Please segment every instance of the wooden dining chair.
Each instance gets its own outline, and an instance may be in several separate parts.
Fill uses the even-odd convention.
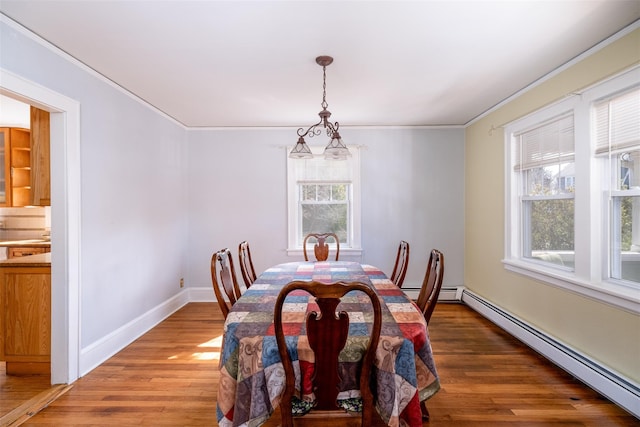
[[[314,373],[312,379],[316,400],[312,410],[313,417],[317,411],[323,416],[322,420],[337,413],[348,416],[337,400],[339,377],[339,354],[345,345],[349,330],[349,317],[346,311],[336,312],[336,308],[344,294],[353,291],[361,291],[367,295],[373,309],[373,323],[368,342],[365,347],[359,374],[359,388],[362,400],[361,426],[371,426],[375,410],[374,399],[371,389],[370,381],[381,331],[382,314],[380,300],[371,286],[360,282],[337,282],[329,284],[315,281],[291,281],[280,291],[274,307],[274,323],[276,339],[285,374],[285,388],[280,399],[280,409],[283,427],[291,427],[294,423],[292,411],[292,399],[295,393],[295,373],[289,350],[286,344],[283,323],[283,305],[287,297],[292,291],[303,290],[315,297],[320,313],[312,312],[307,315],[306,328],[309,345],[314,353],[315,360]],[[296,352],[297,348],[290,351]]]
[[[237,281],[232,257],[229,249],[225,248],[213,254],[211,260],[211,275],[214,292],[219,306],[225,319],[229,313],[230,309],[240,297],[241,293]]]
[[[421,289],[417,300],[417,304],[419,308],[423,313],[425,319],[428,323],[435,308],[442,285],[444,272],[444,255],[438,249],[433,249],[430,255],[427,268]]]
[[[425,275],[417,301],[417,305],[422,312],[425,319],[428,324],[436,305],[443,281],[444,271],[444,255],[438,249],[433,249],[430,254]],[[425,401],[421,401],[422,420],[429,420],[429,412]]]
[[[314,254],[317,261],[326,261],[329,256],[329,246],[326,242],[327,238],[331,238],[335,241],[336,247],[335,259],[337,262],[339,258],[340,244],[337,234],[333,233],[310,233],[305,236],[303,243],[304,261],[309,261],[307,250],[307,241],[315,241],[314,248]]]
[[[257,278],[252,261],[251,253],[249,243],[245,240],[240,243],[238,249],[238,255],[241,272],[247,290],[251,285]]]
[[[403,282],[408,268],[410,247],[409,243],[403,240],[401,240],[399,245],[393,271],[390,278],[392,282],[402,289]]]

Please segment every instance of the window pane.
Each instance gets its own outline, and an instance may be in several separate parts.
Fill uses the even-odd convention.
[[[341,243],[347,243],[347,228],[348,208],[347,204],[302,204],[302,236],[312,232],[333,232],[337,234]]]
[[[524,240],[525,246],[522,253],[531,257],[555,264],[573,267],[574,261],[574,199],[552,199],[550,200],[530,200],[525,202],[525,224],[530,224],[525,229],[526,236]]]
[[[316,200],[316,185],[303,185],[301,186],[302,192],[302,200],[305,201],[312,201]]]
[[[636,150],[634,151],[624,152],[614,156],[612,156],[612,166],[614,171],[617,170],[618,175],[613,177],[618,179],[613,189],[620,190],[636,189],[640,187],[640,150]]]
[[[542,167],[534,168],[524,171],[525,176],[524,183],[525,187],[523,190],[525,194],[530,196],[541,195],[553,195],[571,193],[575,192],[575,171],[574,162],[569,163],[564,163]]]
[[[612,249],[611,260],[612,264],[610,274],[612,278],[626,280],[636,282],[640,282],[640,196],[624,196],[613,198],[613,202],[611,244]]]
[[[345,201],[348,199],[347,196],[347,185],[345,184],[338,184],[332,186],[332,200],[337,201]]]
[[[318,193],[317,200],[320,201],[330,201],[331,199],[331,186],[329,185],[318,185],[317,188],[318,189]]]

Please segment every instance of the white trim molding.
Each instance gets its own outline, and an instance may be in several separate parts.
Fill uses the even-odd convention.
[[[462,293],[465,289],[464,286],[450,287],[445,287],[443,286],[440,291],[438,298],[438,301],[443,302],[461,302]],[[406,286],[402,289],[406,295],[413,300],[417,300],[420,290],[419,288],[407,288]]]
[[[588,281],[573,276],[571,272],[565,272],[560,269],[541,265],[537,265],[533,262],[529,262],[518,260],[507,260],[503,260],[504,268],[508,270],[578,294],[592,299],[599,302],[603,302],[625,310],[633,314],[640,314],[640,293],[637,289],[627,286],[620,285],[610,282],[603,281],[599,284],[595,284]],[[531,267],[535,265],[535,269]]]
[[[607,367],[600,364],[595,360],[548,335],[469,290],[463,290],[461,301],[489,320],[545,357],[553,363],[603,395],[640,419],[640,385]]]
[[[149,331],[191,301],[189,299],[189,291],[183,290],[163,303],[155,307],[102,338],[86,347],[82,348],[80,356],[80,377],[85,375]]]

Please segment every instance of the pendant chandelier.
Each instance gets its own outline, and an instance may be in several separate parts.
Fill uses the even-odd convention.
[[[348,149],[343,142],[338,131],[339,127],[339,122],[332,123],[328,120],[331,114],[327,109],[328,105],[326,101],[326,67],[333,62],[333,58],[329,56],[318,56],[315,62],[323,68],[323,96],[321,106],[323,111],[319,112],[320,121],[312,125],[305,131],[304,128],[298,128],[297,133],[299,138],[296,145],[289,154],[289,158],[300,159],[310,159],[314,157],[304,138],[308,136],[309,138],[320,135],[324,128],[330,140],[324,151],[324,155],[325,159],[336,160],[343,160],[351,155]]]

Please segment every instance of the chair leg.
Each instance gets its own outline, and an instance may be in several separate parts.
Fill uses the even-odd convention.
[[[426,401],[421,401],[421,405],[420,403],[422,414],[422,419],[425,420],[429,420],[429,412],[426,405]]]

